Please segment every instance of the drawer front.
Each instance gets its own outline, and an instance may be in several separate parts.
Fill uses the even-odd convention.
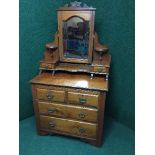
[[[93,94],[89,94],[74,92],[68,92],[68,99],[69,103],[74,103],[80,105],[84,105],[82,106],[86,105],[89,106],[98,107],[99,97],[99,95]]]
[[[51,69],[53,68],[52,64],[42,63],[40,63],[40,68]]]
[[[95,66],[94,69],[95,72],[106,72],[106,68],[102,66]]]
[[[52,117],[44,116],[40,116],[40,124],[42,129],[47,130],[55,131],[64,132],[68,134],[75,135],[83,137],[96,138],[96,131],[97,125],[92,123],[86,123],[78,121],[69,120],[67,119],[63,119]]]
[[[97,109],[87,108],[80,107],[76,106],[64,105],[60,104],[52,103],[39,102],[38,104],[39,108],[39,113],[45,115],[55,116],[64,118],[68,118],[87,121],[93,122],[97,122]]]
[[[37,88],[37,95],[38,99],[43,100],[49,101],[53,101],[64,102],[65,100],[65,91],[57,90],[53,90],[43,89]]]

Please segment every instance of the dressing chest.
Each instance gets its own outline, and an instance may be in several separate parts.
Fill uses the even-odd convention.
[[[36,123],[38,134],[42,135],[53,134],[60,134],[79,138],[91,144],[98,146],[102,145],[102,139],[104,116],[106,93],[108,90],[108,80],[111,57],[108,51],[108,46],[99,44],[97,33],[94,32],[94,26],[95,8],[80,3],[75,1],[62,7],[57,10],[58,18],[58,32],[55,33],[55,39],[53,43],[48,43],[45,47],[44,58],[40,61],[39,74],[30,81],[32,88],[33,102],[36,119]]]

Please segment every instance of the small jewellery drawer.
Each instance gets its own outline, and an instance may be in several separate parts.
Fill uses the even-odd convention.
[[[85,105],[89,106],[98,107],[99,97],[99,95],[97,94],[90,94],[75,92],[68,92],[68,99],[69,103],[74,103],[76,104],[85,106]]]
[[[40,63],[40,68],[51,69],[53,68],[52,64],[42,63]]]
[[[94,69],[95,72],[106,72],[106,68],[102,66],[95,66]]]
[[[56,131],[67,133],[73,135],[77,135],[77,136],[93,138],[95,139],[96,137],[96,130],[97,126],[96,124],[83,122],[72,120],[59,118],[44,116],[40,116],[40,121],[41,129],[47,130]]]
[[[67,105],[52,103],[39,102],[38,104],[39,108],[39,112],[40,114],[53,116],[65,118],[69,118],[73,119],[82,120],[93,122],[97,122],[97,109],[87,108],[83,108],[83,107]]]
[[[37,95],[38,99],[43,100],[49,101],[53,101],[64,102],[65,100],[65,91],[57,90],[53,90],[43,89],[37,88]]]

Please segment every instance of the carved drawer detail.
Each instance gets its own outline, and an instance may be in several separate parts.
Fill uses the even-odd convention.
[[[38,99],[47,101],[51,101],[64,102],[65,100],[65,91],[57,90],[53,90],[43,89],[37,88],[37,95]]]
[[[68,102],[71,103],[85,106],[89,106],[98,107],[99,98],[99,94],[89,94],[85,93],[73,92],[68,92]]]
[[[54,131],[64,132],[68,134],[75,135],[83,137],[91,138],[95,139],[96,137],[96,131],[97,125],[93,123],[89,123],[83,122],[72,120],[59,118],[44,116],[40,116],[40,117],[41,122],[40,120],[41,129],[47,130]]]
[[[86,121],[91,122],[97,122],[97,114],[98,110],[96,109],[89,108],[85,108],[78,106],[65,105],[61,104],[51,103],[43,102],[39,102],[38,105],[39,109],[39,113],[43,115],[55,116],[57,117],[68,118],[73,119]]]

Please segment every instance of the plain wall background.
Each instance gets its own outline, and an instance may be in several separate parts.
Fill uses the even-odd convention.
[[[96,8],[95,25],[95,30],[99,35],[100,42],[106,44],[110,47],[110,53],[112,56],[112,60],[110,74],[110,79],[109,83],[110,87],[107,98],[106,105],[106,115],[108,115],[131,128],[134,129],[135,119],[134,76],[134,20],[134,0],[110,0],[80,0],[85,3]],[[65,4],[71,2],[67,0],[24,0],[20,0],[20,67],[20,82],[19,80],[20,88],[19,87],[20,93],[19,99],[20,103],[20,120],[21,120],[34,114],[33,109],[32,101],[31,88],[29,82],[34,76],[38,74],[39,62],[43,56],[45,44],[49,42],[53,41],[54,34],[57,29],[57,20],[56,9]]]

